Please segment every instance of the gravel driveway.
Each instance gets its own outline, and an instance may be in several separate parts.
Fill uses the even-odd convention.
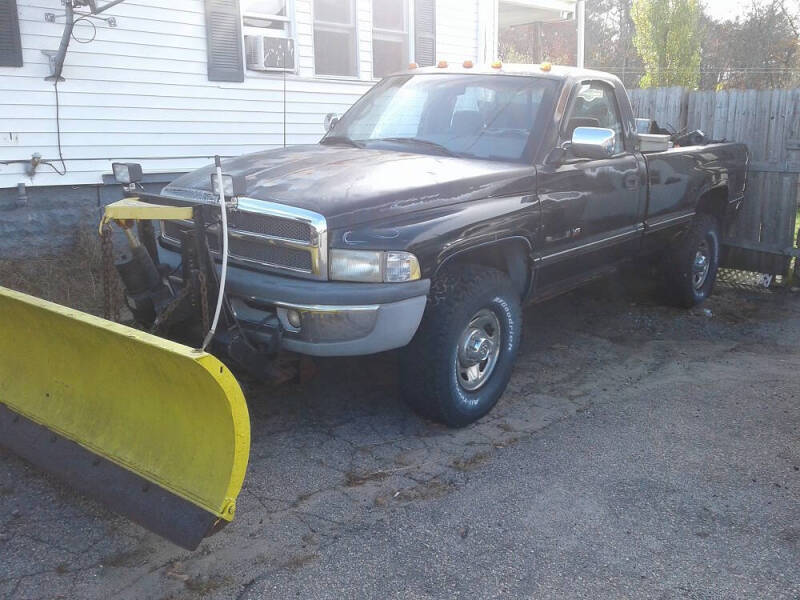
[[[182,551],[73,493],[0,449],[0,598],[133,598],[494,598],[800,598],[800,294],[721,289],[703,308],[688,312],[660,306],[655,289],[618,276],[526,311],[525,342],[509,389],[490,417],[464,430],[448,430],[416,418],[397,397],[396,355],[318,361],[316,377],[275,388],[245,383],[253,424],[251,462],[235,521],[192,553]]]

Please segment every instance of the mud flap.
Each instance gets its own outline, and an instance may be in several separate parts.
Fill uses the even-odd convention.
[[[212,355],[118,324],[0,287],[0,444],[72,486],[154,532],[187,549],[195,549],[203,539],[234,518],[236,500],[244,478],[249,454],[250,428],[248,412],[241,389],[230,371]]]

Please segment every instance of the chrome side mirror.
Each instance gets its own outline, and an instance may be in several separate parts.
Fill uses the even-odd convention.
[[[327,113],[324,119],[324,125],[326,133],[333,129],[340,119],[341,115],[334,113]]]
[[[598,160],[612,157],[615,153],[616,145],[616,135],[615,131],[611,129],[591,127],[577,127],[574,131],[570,148],[576,157]]]

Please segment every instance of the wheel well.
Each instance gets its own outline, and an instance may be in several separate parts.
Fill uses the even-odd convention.
[[[723,186],[711,190],[703,194],[699,199],[696,212],[700,214],[708,214],[717,218],[721,225],[726,211],[727,204],[729,199],[729,191],[727,187]]]
[[[497,269],[507,274],[522,298],[524,298],[529,290],[531,273],[529,265],[529,251],[530,247],[526,239],[510,239],[496,242],[489,245],[482,245],[462,251],[445,259],[436,270],[437,275],[446,266],[469,264],[477,264]]]

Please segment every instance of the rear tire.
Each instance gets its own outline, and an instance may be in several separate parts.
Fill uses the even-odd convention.
[[[698,213],[687,232],[677,240],[669,251],[666,262],[666,286],[669,299],[679,306],[690,308],[700,304],[711,295],[719,267],[720,253],[719,228],[717,221],[712,215]]]
[[[450,268],[433,282],[428,305],[419,329],[411,343],[401,354],[401,392],[406,403],[421,415],[453,427],[463,427],[479,419],[492,409],[507,387],[519,346],[522,329],[522,318],[519,296],[509,278],[497,269],[474,265]]]

